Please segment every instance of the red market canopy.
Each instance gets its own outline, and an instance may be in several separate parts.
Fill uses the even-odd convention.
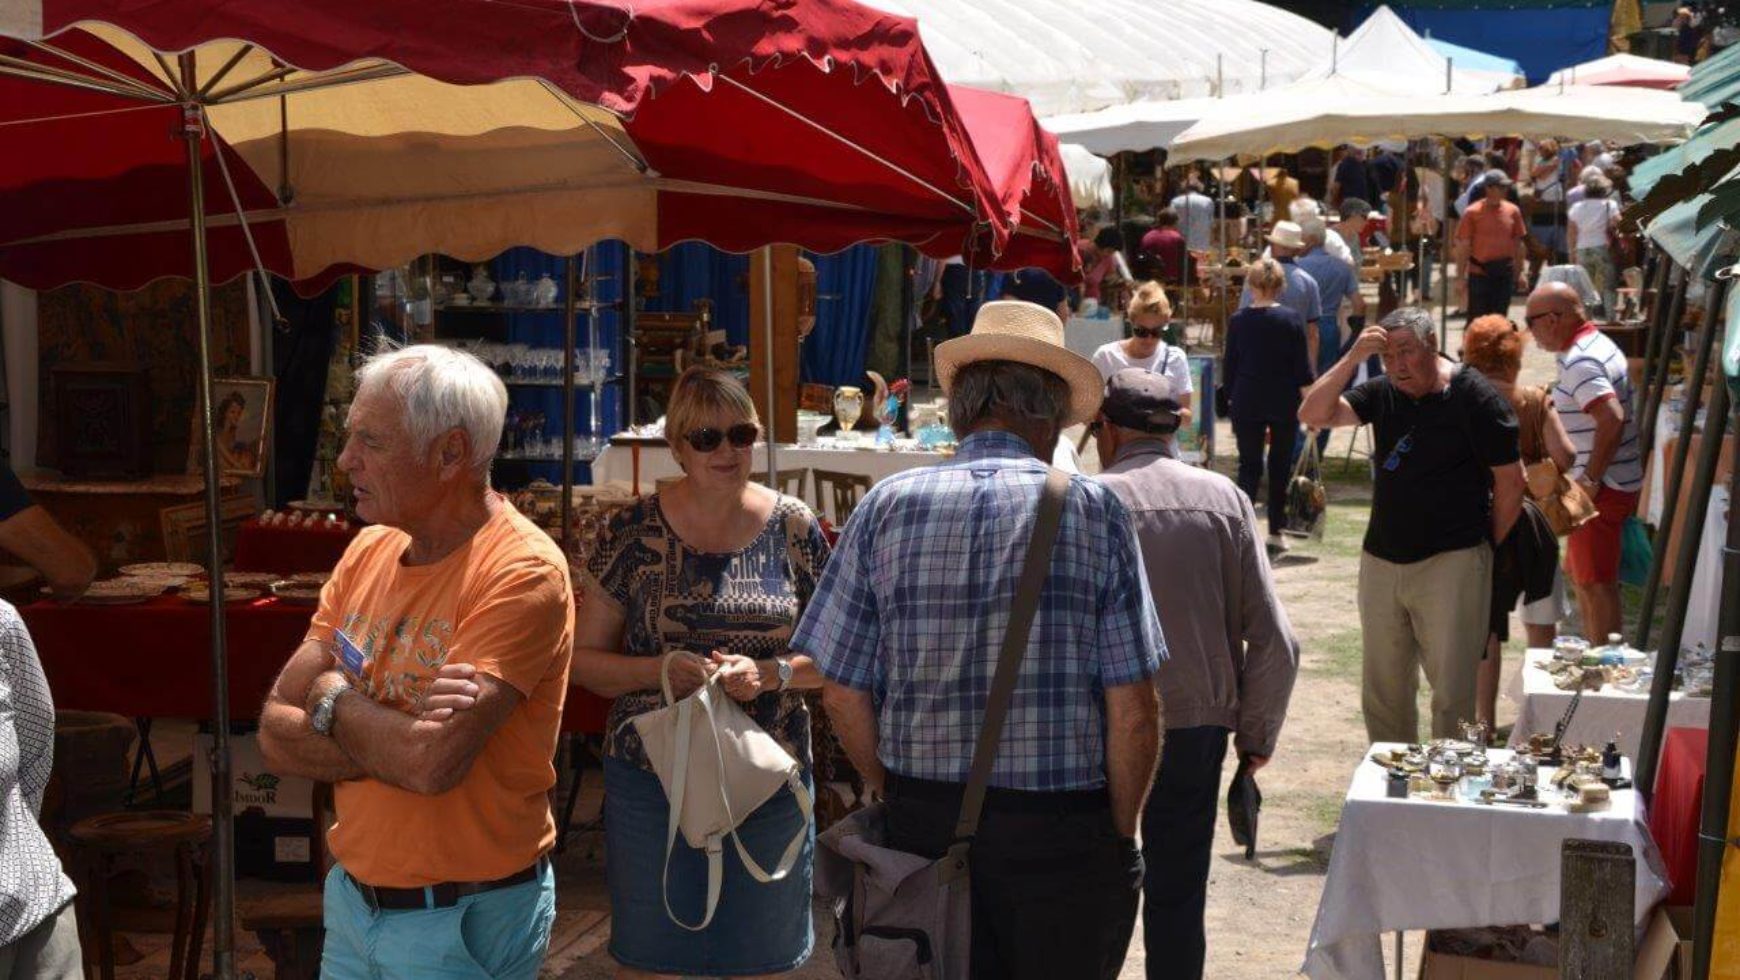
[[[1000,269],[1043,268],[1064,282],[1079,282],[1082,274],[1080,256],[1073,246],[1077,236],[1076,213],[1057,138],[1038,123],[1026,98],[958,85],[949,85],[949,93],[962,118],[1014,232],[1007,246],[991,267]]]
[[[965,253],[998,266],[1013,224],[1008,187],[994,182],[910,21],[845,0],[773,5],[751,0],[644,0],[624,7],[601,0],[370,0],[0,0],[0,56],[0,276],[38,289],[79,280],[127,290],[164,276],[193,277],[183,119],[200,127],[211,279],[227,281],[254,266],[245,229],[264,268],[306,284],[358,269],[388,268],[430,250],[478,261],[520,244],[564,254],[611,236],[650,251],[695,238],[737,252],[780,241],[829,252],[860,241],[903,240],[936,257]],[[1039,224],[1057,223],[1047,203],[1022,204]],[[988,144],[1002,161],[1003,139]]]

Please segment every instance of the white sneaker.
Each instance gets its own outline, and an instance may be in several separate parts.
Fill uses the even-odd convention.
[[[1270,551],[1275,552],[1285,552],[1290,549],[1290,545],[1284,536],[1280,534],[1270,534],[1267,540],[1267,546]]]

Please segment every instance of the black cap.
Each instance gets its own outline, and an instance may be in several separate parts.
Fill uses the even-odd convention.
[[[1165,376],[1140,368],[1125,368],[1112,375],[1108,382],[1101,410],[1108,421],[1117,426],[1145,433],[1168,434],[1175,432],[1180,424],[1179,405],[1174,396],[1170,380]]]

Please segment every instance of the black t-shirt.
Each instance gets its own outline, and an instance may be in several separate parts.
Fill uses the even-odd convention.
[[[32,500],[7,461],[0,461],[0,522],[9,519],[32,505]]]
[[[1335,181],[1339,186],[1342,200],[1356,197],[1371,204],[1372,198],[1366,160],[1345,156],[1338,162],[1334,174]]]
[[[1376,465],[1373,508],[1363,548],[1377,558],[1400,564],[1413,563],[1439,554],[1474,546],[1490,538],[1490,469],[1519,460],[1518,426],[1511,405],[1475,369],[1461,368],[1444,391],[1416,401],[1395,389],[1387,375],[1351,388],[1344,396],[1362,421],[1374,426]]]
[[[1005,281],[1003,292],[1006,297],[1035,303],[1055,312],[1060,304],[1068,299],[1068,290],[1044,269],[1028,268],[1014,273]]]

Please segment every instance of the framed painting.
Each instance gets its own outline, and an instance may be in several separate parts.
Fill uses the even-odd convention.
[[[259,478],[265,473],[270,445],[274,384],[270,378],[213,378],[212,389],[216,412],[214,417],[216,448],[222,475]],[[188,472],[202,472],[200,419],[197,407],[192,417]]]

